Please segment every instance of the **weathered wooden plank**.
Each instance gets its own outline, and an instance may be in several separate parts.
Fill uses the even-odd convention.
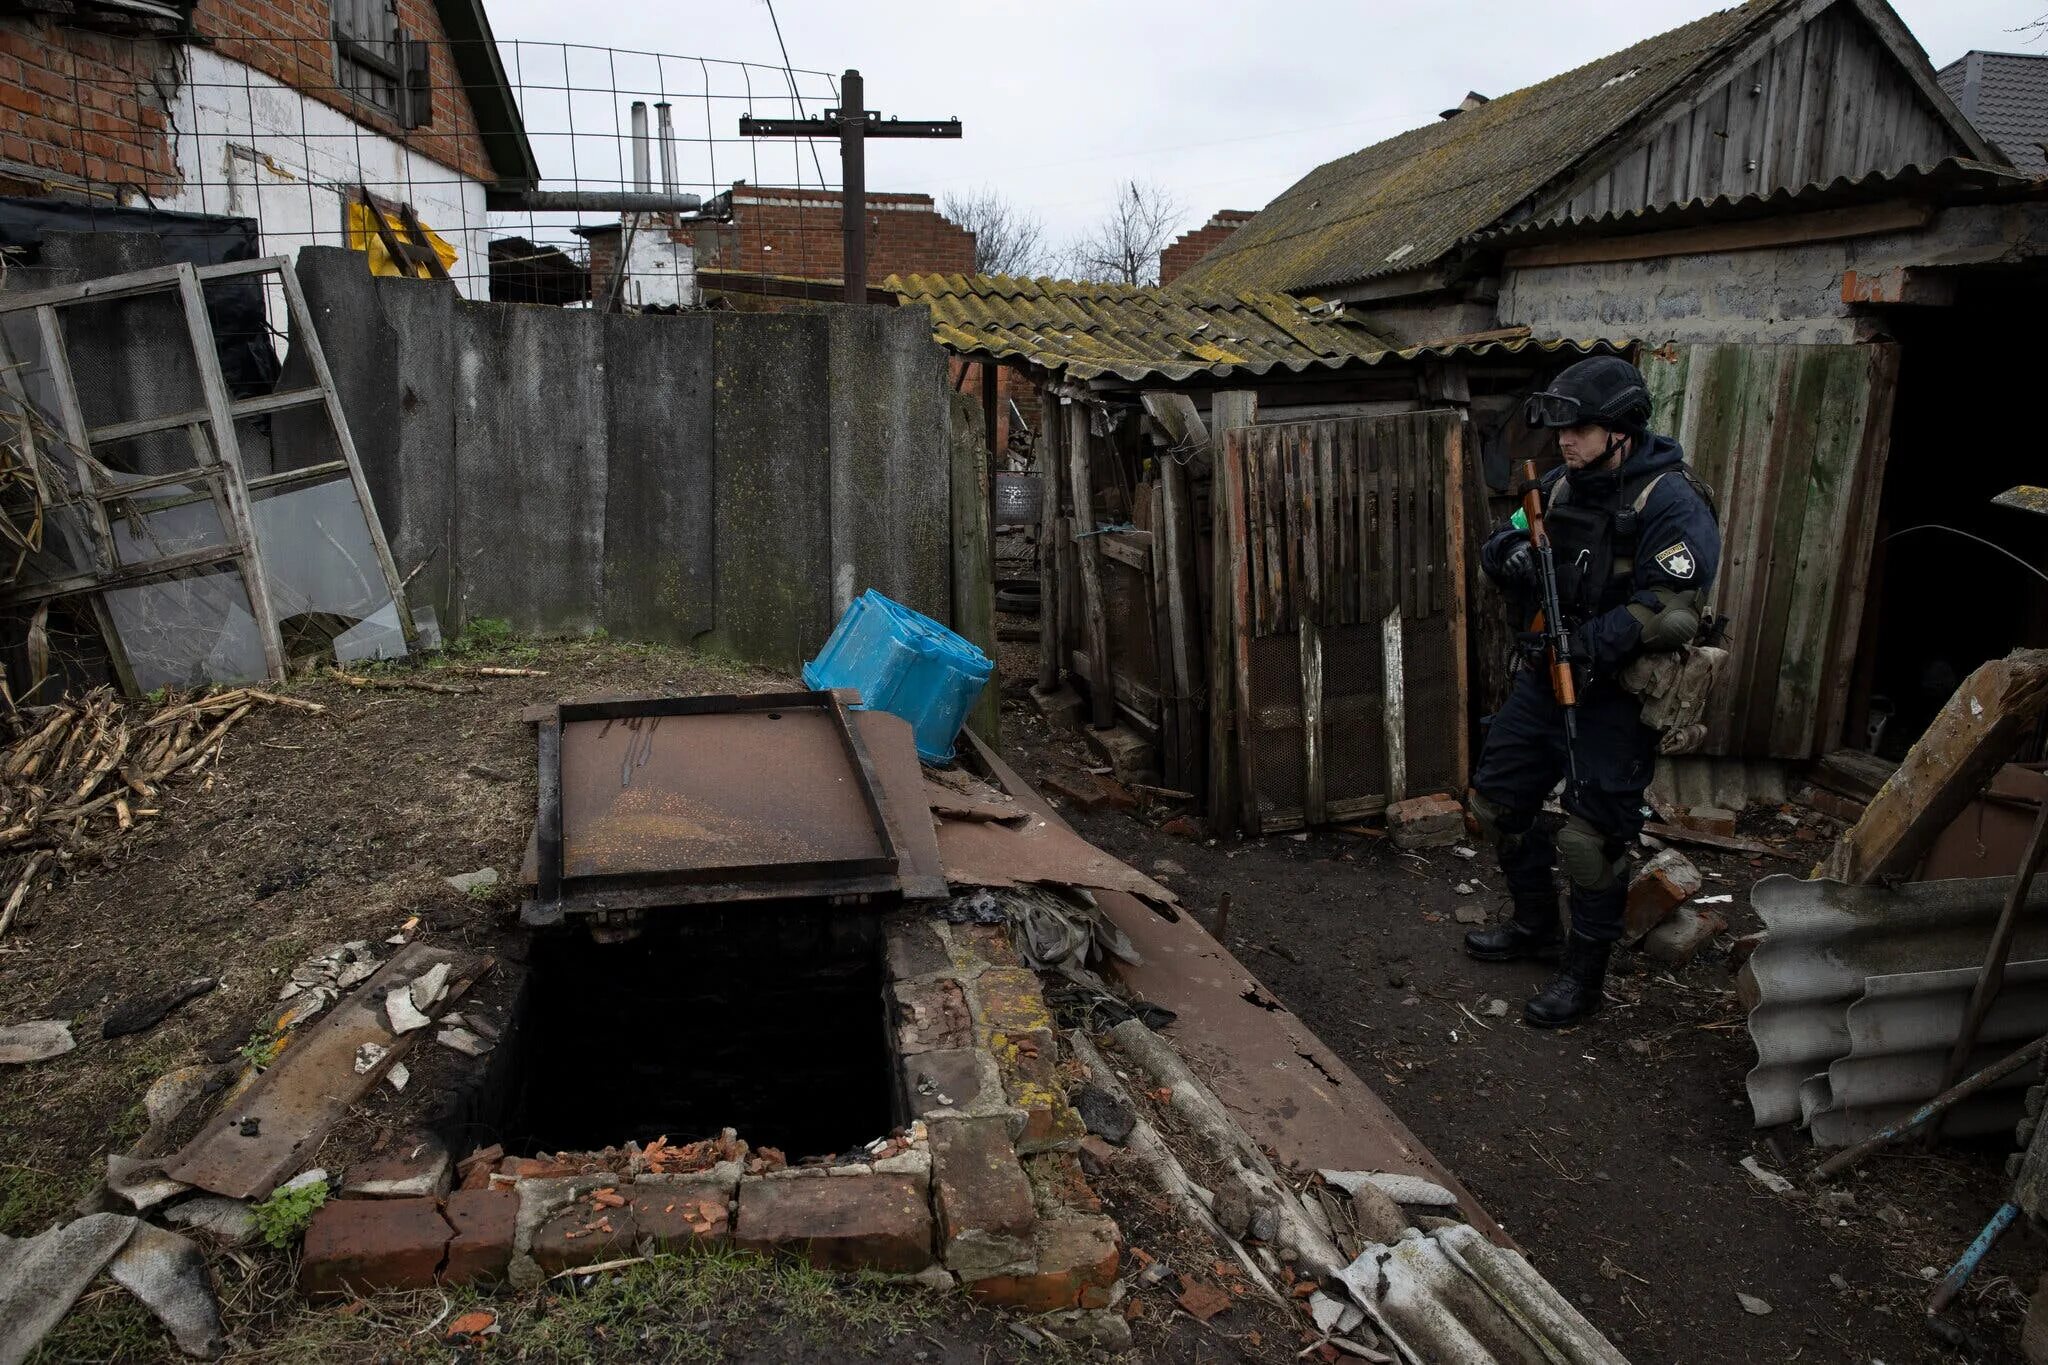
[[[1821,713],[1814,736],[1814,748],[1822,752],[1843,741],[1853,681],[1858,669],[1858,650],[1868,602],[1868,587],[1877,546],[1876,531],[1888,456],[1900,355],[1897,345],[1868,343],[1857,346],[1868,366],[1865,383],[1869,401],[1863,431],[1863,449],[1859,457],[1839,552],[1843,566],[1828,663],[1823,677]]]
[[[1243,510],[1224,471],[1227,464],[1225,433],[1251,427],[1256,420],[1256,394],[1250,390],[1220,391],[1212,397],[1209,415],[1211,471],[1211,576],[1210,629],[1207,682],[1208,760],[1207,814],[1210,833],[1220,836],[1236,826],[1239,810],[1238,793],[1242,785],[1232,733],[1236,713],[1235,652],[1237,629],[1235,584],[1242,552]]]
[[[1041,517],[1038,546],[1040,600],[1039,619],[1040,644],[1039,687],[1047,692],[1057,687],[1061,681],[1060,598],[1062,587],[1059,562],[1057,525],[1062,514],[1061,445],[1063,426],[1058,399],[1049,389],[1041,389],[1038,407],[1039,423],[1036,435],[1036,463],[1041,483]]]
[[[2007,761],[2048,704],[2048,650],[2023,650],[1982,665],[1967,678],[1872,800],[1863,818],[1840,837],[1815,874],[1859,886],[1910,875],[1937,836],[1980,791],[1995,770]]]
[[[1402,617],[1399,610],[1388,612],[1381,623],[1383,744],[1386,756],[1386,800],[1391,804],[1405,799],[1407,791],[1405,676],[1403,657]]]
[[[1159,590],[1164,606],[1160,649],[1164,662],[1160,677],[1172,695],[1175,737],[1166,784],[1187,791],[1202,791],[1202,722],[1197,699],[1201,684],[1201,661],[1198,648],[1192,495],[1187,467],[1169,454],[1161,463],[1159,522],[1154,538],[1160,561]]]
[[[1184,789],[1180,769],[1180,717],[1174,700],[1179,691],[1170,653],[1171,623],[1168,596],[1163,478],[1142,486],[1149,500],[1148,517],[1153,530],[1149,539],[1149,561],[1145,582],[1152,629],[1153,675],[1160,693],[1158,746],[1162,781],[1171,788]]]
[[[1077,402],[1068,405],[1067,449],[1074,514],[1076,559],[1080,584],[1083,632],[1093,669],[1089,677],[1091,725],[1100,730],[1114,725],[1115,711],[1100,557],[1102,536],[1091,534],[1096,529],[1092,489],[1092,438],[1086,405]]]
[[[1303,703],[1303,818],[1311,825],[1321,824],[1325,817],[1326,750],[1323,709],[1322,605],[1326,581],[1325,539],[1319,513],[1328,485],[1320,477],[1320,462],[1327,454],[1328,423],[1298,428],[1289,510],[1293,520],[1289,539],[1297,548],[1299,566],[1292,597]]]
[[[1244,527],[1232,526],[1234,575],[1232,582],[1234,629],[1232,663],[1234,682],[1236,743],[1240,821],[1244,829],[1258,828],[1257,731],[1254,714],[1251,678],[1251,647],[1254,619],[1249,568],[1251,555],[1248,489],[1254,481],[1247,466],[1251,458],[1249,433],[1233,432],[1226,437],[1226,470],[1232,502],[1248,509]]]
[[[1739,722],[1746,754],[1768,745],[1774,699],[1789,688],[1806,697],[1814,679],[1788,676],[1783,669],[1789,616],[1798,584],[1798,550],[1805,526],[1816,439],[1823,439],[1819,433],[1824,383],[1807,355],[1787,347],[1778,357],[1779,399],[1766,437],[1769,481],[1763,502],[1750,504],[1744,511],[1759,510],[1760,555],[1756,563],[1756,589],[1747,602],[1751,617],[1744,622],[1746,686],[1739,697]],[[1644,547],[1653,553],[1663,547]]]
[[[1470,560],[1465,515],[1465,495],[1468,481],[1466,451],[1470,422],[1461,414],[1445,414],[1444,452],[1446,600],[1449,638],[1452,642],[1452,675],[1455,698],[1453,713],[1458,719],[1455,741],[1455,773],[1464,774],[1471,770],[1469,709],[1470,663],[1466,566]]]
[[[952,626],[960,635],[995,659],[993,557],[987,492],[990,473],[989,457],[973,397],[956,392],[949,394],[950,512],[952,535]],[[986,741],[999,744],[1001,677],[992,675],[967,719],[967,724]]]

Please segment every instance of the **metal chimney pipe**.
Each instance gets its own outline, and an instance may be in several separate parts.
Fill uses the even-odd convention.
[[[677,188],[677,159],[670,103],[663,101],[654,105],[657,116],[657,134],[659,145],[663,193],[674,194]]]
[[[634,190],[640,193],[651,192],[650,144],[647,104],[643,101],[633,101],[630,108],[630,119],[632,146]]]

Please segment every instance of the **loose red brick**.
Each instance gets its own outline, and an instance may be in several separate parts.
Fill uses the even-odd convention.
[[[514,1247],[519,1200],[517,1193],[508,1189],[460,1189],[449,1195],[442,1213],[455,1232],[448,1246],[441,1278],[447,1284],[496,1284],[505,1278]]]
[[[1678,851],[1669,849],[1660,852],[1646,864],[1630,883],[1625,912],[1623,940],[1633,943],[1654,929],[1685,901],[1700,890],[1703,880],[1698,869]]]
[[[1461,803],[1441,795],[1426,795],[1389,805],[1385,817],[1389,836],[1396,845],[1404,849],[1446,846],[1456,843],[1465,836],[1464,813]]]
[[[1038,1224],[1033,1240],[1035,1272],[991,1276],[967,1281],[968,1291],[984,1302],[1022,1312],[1043,1313],[1078,1307],[1106,1306],[1121,1258],[1117,1225],[1107,1217],[1088,1215],[1045,1220]]]
[[[910,1274],[932,1264],[932,1218],[923,1181],[913,1176],[872,1175],[803,1180],[742,1180],[733,1243],[741,1249],[767,1254],[781,1249],[803,1255],[814,1265],[826,1269],[867,1269]]]
[[[933,1205],[937,1212],[941,1245],[949,1268],[966,1275],[987,1274],[1015,1264],[1028,1255],[1030,1234],[1037,1217],[1030,1184],[1017,1158],[1004,1121],[999,1118],[941,1119],[930,1124]]]
[[[643,1181],[621,1191],[630,1201],[635,1222],[644,1236],[652,1237],[656,1251],[670,1252],[725,1243],[730,1230],[729,1202],[731,1189],[723,1182],[710,1180],[674,1181]]]
[[[589,1198],[580,1198],[536,1228],[531,1241],[530,1253],[545,1274],[634,1255],[639,1231],[631,1207],[596,1207]]]
[[[299,1279],[301,1290],[308,1296],[361,1294],[373,1290],[426,1288],[434,1285],[447,1245],[455,1234],[431,1198],[376,1200],[332,1200],[316,1210],[303,1242]]]

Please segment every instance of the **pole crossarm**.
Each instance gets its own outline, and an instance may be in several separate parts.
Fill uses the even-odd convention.
[[[877,111],[864,109],[864,84],[859,71],[848,69],[841,78],[842,107],[826,109],[822,117],[794,119],[759,118],[743,113],[738,124],[742,137],[837,137],[842,157],[842,270],[846,302],[863,303],[866,297],[866,225],[864,141],[871,138],[959,139],[963,134],[960,119],[922,120],[883,119]]]

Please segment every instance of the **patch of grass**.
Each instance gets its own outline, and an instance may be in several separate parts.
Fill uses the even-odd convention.
[[[747,1253],[718,1250],[666,1256],[598,1277],[581,1289],[570,1279],[555,1280],[536,1293],[510,1298],[479,1299],[470,1290],[372,1297],[361,1311],[343,1314],[330,1309],[300,1308],[265,1345],[265,1356],[283,1359],[329,1360],[370,1355],[420,1331],[439,1315],[449,1319],[474,1306],[496,1313],[500,1334],[492,1338],[491,1357],[532,1362],[639,1361],[704,1361],[801,1356],[807,1348],[898,1359],[903,1337],[935,1324],[947,1300],[870,1276],[837,1278],[791,1260],[769,1261]]]
[[[65,1220],[83,1192],[77,1180],[68,1180],[42,1168],[10,1163],[0,1163],[0,1234],[23,1237],[35,1235],[53,1222]]]
[[[166,1333],[140,1301],[119,1286],[102,1282],[100,1287],[87,1291],[28,1359],[30,1365],[96,1365],[100,1362],[155,1361],[179,1358]]]
[[[272,1247],[283,1248],[291,1244],[309,1224],[315,1211],[325,1202],[329,1191],[327,1182],[323,1180],[289,1188],[279,1187],[262,1201],[254,1205],[252,1211],[266,1242]]]

